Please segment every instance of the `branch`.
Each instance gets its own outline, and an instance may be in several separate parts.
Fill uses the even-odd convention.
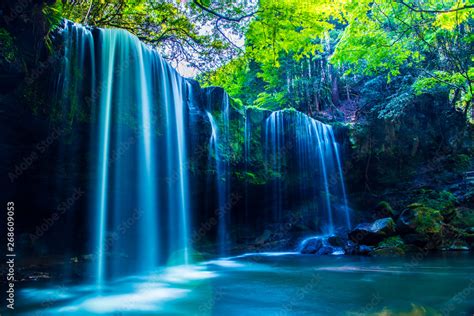
[[[253,16],[257,13],[258,13],[258,10],[239,17],[229,17],[221,14],[209,8],[202,4],[202,0],[193,0],[193,3],[203,10],[220,18],[229,21],[235,22],[239,22],[243,20],[244,19],[249,18]]]
[[[220,28],[219,25],[219,21],[220,23],[221,18],[220,18],[216,20],[215,25],[215,26],[217,30],[231,45],[235,47],[238,51],[243,52],[242,48],[237,45],[231,40],[228,37]]]
[[[474,5],[466,5],[462,7],[455,8],[446,10],[441,10],[423,9],[407,3],[402,0],[399,0],[398,2],[411,10],[415,12],[424,13],[431,13],[435,14],[440,13],[446,13],[459,11],[474,8]]]

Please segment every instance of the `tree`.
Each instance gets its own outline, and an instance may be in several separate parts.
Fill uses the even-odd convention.
[[[468,115],[468,109],[472,107],[473,81],[473,39],[472,35],[473,11],[473,0],[450,0],[442,2],[431,0],[422,2],[414,1],[365,0],[359,1],[328,1],[262,0],[257,11],[251,11],[252,19],[245,33],[246,42],[244,55],[239,63],[232,63],[202,77],[207,84],[219,83],[230,90],[233,96],[248,101],[253,105],[269,108],[297,107],[311,114],[312,110],[330,109],[340,105],[340,79],[346,83],[347,100],[351,99],[347,83],[356,81],[362,76],[368,79],[378,76],[385,76],[389,85],[396,76],[407,76],[415,78],[411,83],[411,89],[414,94],[429,93],[432,89],[445,88],[450,90],[452,104]],[[263,83],[252,97],[243,97],[244,86],[237,90],[236,84],[252,81],[239,76],[255,76]],[[252,64],[257,71],[244,73]],[[240,20],[241,15],[233,20]]]
[[[93,0],[89,1],[64,1],[62,12],[64,17],[75,22],[98,27],[111,28],[122,28],[136,35],[143,41],[157,47],[165,58],[176,63],[186,62],[189,66],[204,71],[223,64],[230,60],[234,56],[232,52],[234,48],[224,36],[224,32],[203,32],[203,26],[212,21],[205,17],[202,11],[198,12],[195,8],[188,4],[177,2],[167,2],[147,0],[120,0],[108,1]]]

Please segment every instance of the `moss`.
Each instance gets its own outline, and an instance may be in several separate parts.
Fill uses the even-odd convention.
[[[438,210],[445,216],[451,213],[455,210],[456,205],[458,204],[458,200],[455,195],[450,192],[445,190],[441,191],[438,191],[426,189],[422,189],[414,193],[417,195],[416,202],[421,204],[429,208]]]
[[[440,211],[429,207],[420,203],[415,203],[407,206],[414,211],[414,222],[416,227],[415,229],[418,233],[423,234],[437,234],[441,232],[443,218]]]
[[[376,205],[375,210],[375,212],[381,217],[394,216],[398,215],[398,211],[397,213],[392,207],[389,202],[385,201],[381,201]]]
[[[405,255],[405,253],[404,249],[397,247],[387,247],[385,248],[378,248],[374,250],[372,255],[375,256],[393,256],[398,257],[396,256],[401,256]]]
[[[388,248],[393,247],[404,248],[405,245],[403,241],[400,236],[394,236],[386,239],[379,243],[378,246],[380,248]]]
[[[235,177],[241,181],[245,181],[249,183],[250,184],[258,185],[262,185],[266,183],[266,180],[264,176],[260,174],[258,174],[251,172],[245,171],[247,172],[236,172],[234,173]]]

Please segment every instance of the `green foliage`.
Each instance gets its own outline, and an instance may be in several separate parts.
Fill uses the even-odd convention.
[[[49,28],[50,32],[54,30],[60,25],[63,18],[62,16],[63,14],[63,7],[62,2],[58,1],[54,3],[49,5],[47,4],[43,6],[42,11],[43,14],[46,18]]]
[[[471,119],[474,71],[473,64],[474,57],[473,14],[469,0],[448,0],[441,3],[435,0],[417,1],[325,0],[320,1],[300,0],[260,0],[257,5],[239,1],[186,1],[116,0],[112,1],[93,0],[89,1],[66,1],[44,6],[43,10],[51,27],[58,25],[58,18],[62,16],[79,23],[102,27],[119,27],[134,33],[142,40],[157,47],[166,58],[181,66],[184,60],[193,68],[201,71],[198,79],[205,87],[214,85],[224,87],[240,109],[250,106],[272,110],[292,107],[315,117],[341,117],[341,111],[337,108],[344,104],[368,103],[380,119],[393,121],[402,116],[418,94],[438,93],[440,88],[449,93],[452,106],[464,112],[466,117]],[[368,83],[373,80],[375,86],[371,91]],[[367,83],[360,91],[361,82]]]
[[[452,104],[466,113],[472,105],[473,83],[473,39],[472,32],[473,10],[464,7],[469,1],[448,0],[442,3],[432,0],[421,3],[410,1],[403,2],[365,0],[361,1],[301,1],[291,0],[277,1],[261,1],[259,10],[245,32],[246,42],[245,53],[236,60],[200,78],[208,85],[220,85],[229,90],[232,97],[237,98],[244,104],[270,109],[292,107],[308,113],[331,110],[333,106],[339,106],[337,98],[341,96],[341,81],[345,84],[347,101],[351,101],[351,88],[362,76],[384,78],[385,84],[390,85],[397,77],[408,76],[413,79],[403,85],[403,91],[395,91],[389,99],[382,95],[380,99],[384,106],[376,109],[380,111],[379,118],[393,120],[400,115],[416,95],[433,92],[441,87],[450,90]],[[338,85],[334,80],[339,74],[343,74]],[[377,89],[372,92],[382,94],[384,90]]]
[[[177,2],[144,0],[116,0],[112,1],[93,0],[89,1],[65,1],[62,12],[64,17],[74,22],[100,27],[125,29],[138,36],[141,40],[158,48],[164,57],[176,63],[187,62],[189,66],[203,71],[224,64],[234,55],[230,52],[230,45],[220,33],[202,32],[200,25],[209,23],[209,19],[203,19],[201,12],[197,12],[194,7]]]
[[[417,192],[417,198],[416,203],[422,204],[424,206],[441,211],[443,215],[448,214],[453,211],[455,207],[458,202],[456,196],[448,191],[439,191],[424,189],[422,189]]]
[[[378,214],[380,214],[384,216],[392,216],[397,215],[397,213],[392,207],[389,202],[385,201],[381,201],[376,205],[375,210]]]
[[[15,61],[17,54],[16,45],[15,47],[14,41],[10,33],[5,29],[4,28],[0,28],[0,56],[8,63],[12,63]]]

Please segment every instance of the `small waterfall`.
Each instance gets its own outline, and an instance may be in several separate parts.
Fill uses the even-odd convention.
[[[209,111],[206,112],[211,125],[212,131],[209,141],[209,166],[215,166],[215,183],[217,194],[217,205],[219,211],[217,233],[217,241],[219,245],[219,254],[222,256],[227,255],[228,249],[228,236],[229,218],[230,218],[228,201],[230,192],[230,174],[229,157],[225,157],[224,153],[229,146],[229,123],[229,110],[230,104],[228,95],[225,92],[222,99],[221,107],[218,112],[219,114],[219,121],[217,121]],[[215,100],[213,100],[211,90],[209,90],[207,96],[207,104],[208,108],[212,108]]]
[[[270,195],[272,196],[273,212],[273,220],[280,223],[282,220],[283,197],[284,197],[283,191],[284,178],[283,169],[286,163],[286,154],[292,149],[293,145],[292,143],[284,143],[284,128],[283,111],[278,111],[272,113],[265,123],[265,156],[267,173],[271,173],[271,177],[275,178],[272,182],[272,187]]]
[[[244,154],[245,172],[248,173],[249,171],[250,164],[251,142],[252,132],[251,125],[252,127],[250,115],[248,108],[245,112],[244,133]],[[249,217],[248,192],[249,183],[248,182],[248,175],[246,175],[245,180],[244,186],[245,206],[245,222],[247,222]]]
[[[171,264],[188,264],[190,259],[189,233],[190,219],[189,214],[191,206],[189,200],[187,150],[187,108],[186,99],[188,84],[154,50],[143,44],[134,36],[123,30],[90,29],[67,22],[63,34],[65,41],[65,64],[63,85],[71,85],[62,101],[66,108],[77,107],[95,122],[91,144],[96,157],[90,160],[91,168],[98,177],[92,183],[96,197],[91,202],[91,234],[95,244],[91,248],[95,258],[94,274],[99,287],[109,278],[134,273],[146,273],[171,260]],[[82,89],[81,82],[91,82],[92,89]],[[85,51],[92,61],[84,63]],[[76,101],[86,95],[86,103]],[[87,74],[77,80],[78,73]],[[71,58],[73,51],[80,57]]]
[[[345,226],[350,228],[350,219],[344,182],[343,172],[340,161],[338,146],[331,126],[322,123],[302,113],[291,110],[275,111],[268,117],[265,123],[265,154],[268,172],[272,178],[271,193],[273,204],[273,220],[280,223],[283,219],[283,208],[288,206],[289,190],[283,187],[284,183],[299,182],[299,188],[297,193],[293,192],[293,200],[298,195],[301,201],[311,201],[310,205],[305,205],[304,209],[312,214],[314,218],[323,219],[320,223],[320,229],[327,233],[333,233],[336,226]],[[334,197],[342,199],[340,204],[334,205],[333,201]],[[297,178],[289,178],[290,175]]]

